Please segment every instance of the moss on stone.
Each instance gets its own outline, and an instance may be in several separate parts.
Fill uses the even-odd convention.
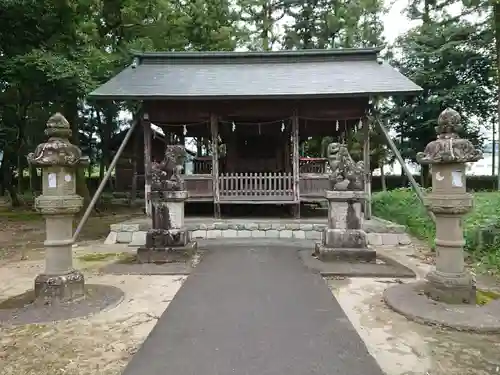
[[[485,305],[494,300],[496,300],[500,298],[500,294],[492,291],[486,290],[479,290],[479,288],[476,292],[476,304],[481,306]]]

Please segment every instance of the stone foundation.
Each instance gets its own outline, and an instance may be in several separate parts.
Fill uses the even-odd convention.
[[[429,272],[426,277],[427,281],[424,285],[424,293],[433,300],[451,304],[471,304],[475,305],[476,301],[476,292],[471,275],[467,271],[458,277],[451,277],[448,275],[441,275],[439,271],[434,270]]]
[[[84,277],[82,273],[77,270],[76,270],[64,275],[50,275],[40,274],[35,279],[35,285],[34,289],[35,293],[35,303],[44,305],[53,303],[62,302],[73,301],[84,297],[85,292]]]
[[[316,223],[307,218],[303,221],[271,219],[250,221],[237,219],[227,220],[215,220],[211,218],[185,218],[185,225],[190,234],[191,240],[204,239],[229,238],[272,238],[295,239],[304,239],[316,241],[321,241],[323,237],[323,232],[327,228],[326,219],[319,219]],[[363,226],[368,244],[375,246],[386,246],[409,245],[411,241],[410,237],[406,234],[403,226],[380,219],[374,218],[373,220],[365,221]],[[151,221],[145,217],[109,226],[111,230],[104,244],[124,243],[133,246],[144,246],[146,242],[146,233],[151,227]]]
[[[326,261],[344,260],[345,261],[359,261],[374,262],[376,259],[376,250],[367,247],[367,235],[363,229],[326,229],[324,233],[325,238],[323,239],[322,243],[317,243],[315,247],[315,255],[319,260]]]
[[[376,258],[376,251],[372,249],[368,248],[337,248],[327,247],[321,243],[316,243],[315,248],[315,255],[319,260],[327,262],[332,261],[344,261],[351,262],[349,261],[358,262],[358,261],[365,262],[375,262]]]
[[[193,256],[196,251],[197,247],[197,243],[194,241],[192,241],[181,247],[173,247],[167,248],[163,247],[159,248],[151,247],[139,247],[137,251],[137,261],[140,263],[171,263],[175,262],[184,261],[189,258]]]
[[[162,248],[179,247],[183,247],[187,245],[190,241],[190,236],[189,231],[185,228],[180,229],[150,229],[146,234],[146,239],[145,246],[149,248]]]

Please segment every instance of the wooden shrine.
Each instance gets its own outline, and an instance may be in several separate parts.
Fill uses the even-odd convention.
[[[390,66],[377,60],[380,49],[342,49],[265,52],[184,52],[136,54],[131,65],[91,94],[95,99],[139,100],[143,103],[141,121],[144,133],[144,154],[146,177],[145,192],[148,197],[151,186],[151,123],[161,127],[168,139],[183,143],[188,139],[209,140],[209,155],[193,158],[193,168],[184,175],[190,202],[214,201],[216,217],[220,212],[220,204],[293,204],[298,215],[301,201],[321,201],[328,186],[327,159],[300,156],[300,145],[310,137],[331,136],[341,139],[343,134],[350,129],[356,129],[365,133],[363,156],[367,183],[364,190],[370,195],[369,135],[366,115],[374,96],[411,95],[421,91],[419,87]]]

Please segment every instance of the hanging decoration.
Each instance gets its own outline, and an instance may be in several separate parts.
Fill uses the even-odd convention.
[[[281,130],[282,134],[283,133],[285,129],[285,125],[284,121],[282,121]]]
[[[348,121],[344,120],[344,125],[343,123],[344,127],[343,125],[344,128],[342,134],[342,143],[344,144],[346,143],[347,127],[347,122]]]
[[[234,132],[236,128],[235,122],[233,120],[232,125],[232,132]]]
[[[340,121],[336,120],[336,125],[335,129],[338,133],[339,129],[339,122]]]
[[[185,125],[183,125],[183,135],[186,136],[187,134],[187,126]]]

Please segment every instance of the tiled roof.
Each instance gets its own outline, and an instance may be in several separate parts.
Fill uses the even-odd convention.
[[[133,64],[91,93],[90,97],[116,99],[181,98],[277,98],[319,96],[328,97],[338,96],[416,94],[422,89],[389,65],[376,60],[380,49],[341,49],[339,50],[313,50],[266,52],[185,52],[136,54]]]

